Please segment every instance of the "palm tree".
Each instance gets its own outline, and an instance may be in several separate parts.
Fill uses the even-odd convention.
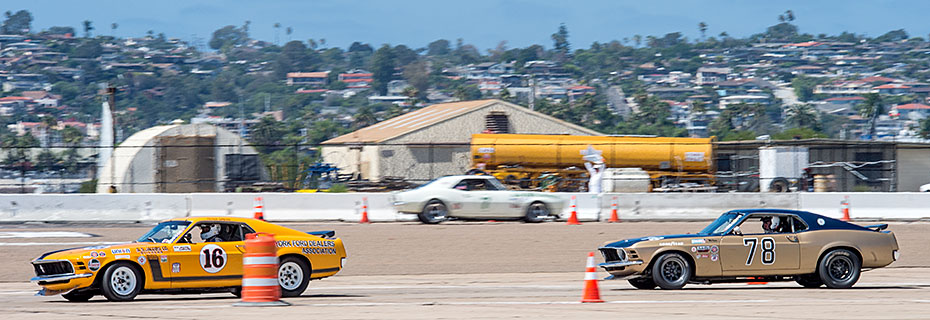
[[[91,31],[95,29],[94,28],[92,25],[92,22],[88,20],[84,20],[83,23],[83,24],[85,35],[86,38],[90,38]]]
[[[275,36],[274,41],[276,46],[277,45],[279,44],[278,35],[279,30],[281,26],[281,24],[276,22],[273,26],[275,29]]]
[[[859,113],[862,117],[869,119],[869,134],[871,139],[874,140],[876,131],[876,124],[878,116],[884,113],[884,106],[880,94],[876,93],[868,93],[863,95],[865,99],[862,103],[858,105]]]
[[[701,33],[702,39],[704,39],[706,38],[707,24],[704,22],[700,22],[698,25],[700,33]]]
[[[287,36],[287,40],[289,43],[291,39],[290,35],[292,34],[293,30],[293,28],[289,26],[287,26],[285,32]]]
[[[115,23],[111,23],[111,30],[112,36],[116,37],[115,36],[115,31],[118,27],[118,24],[114,22]]]
[[[799,128],[808,128],[815,129],[818,125],[818,119],[819,115],[815,109],[809,104],[790,105],[786,111],[785,123],[788,127]]]

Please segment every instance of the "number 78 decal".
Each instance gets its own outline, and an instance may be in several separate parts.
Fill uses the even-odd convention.
[[[761,239],[762,245],[762,258],[761,260],[764,265],[770,265],[774,263],[776,258],[776,254],[775,250],[776,244],[772,237],[765,237]],[[747,266],[751,265],[753,261],[754,256],[757,246],[758,238],[743,238],[743,246],[750,246],[749,254],[746,263]]]

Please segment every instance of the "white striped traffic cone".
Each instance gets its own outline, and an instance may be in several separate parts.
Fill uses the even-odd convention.
[[[605,302],[600,298],[598,285],[597,274],[595,267],[595,263],[594,252],[589,252],[587,260],[587,264],[585,276],[585,285],[583,297],[581,301],[583,303],[600,303]]]

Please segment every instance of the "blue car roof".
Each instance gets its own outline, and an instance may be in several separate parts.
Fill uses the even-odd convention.
[[[868,231],[869,229],[858,225],[832,218],[806,211],[783,209],[736,209],[729,212],[737,212],[746,214],[757,213],[780,213],[796,215],[802,219],[809,226],[808,231],[819,230],[863,230]]]

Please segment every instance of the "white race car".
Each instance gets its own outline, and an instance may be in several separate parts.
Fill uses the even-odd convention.
[[[493,176],[461,175],[463,176],[449,176],[436,179],[417,188],[393,194],[393,205],[398,212],[416,214],[423,223],[435,224],[450,218],[475,219],[494,219],[521,218],[527,222],[539,222],[549,217],[559,215],[564,205],[564,200],[555,194],[541,192],[511,191]]]

